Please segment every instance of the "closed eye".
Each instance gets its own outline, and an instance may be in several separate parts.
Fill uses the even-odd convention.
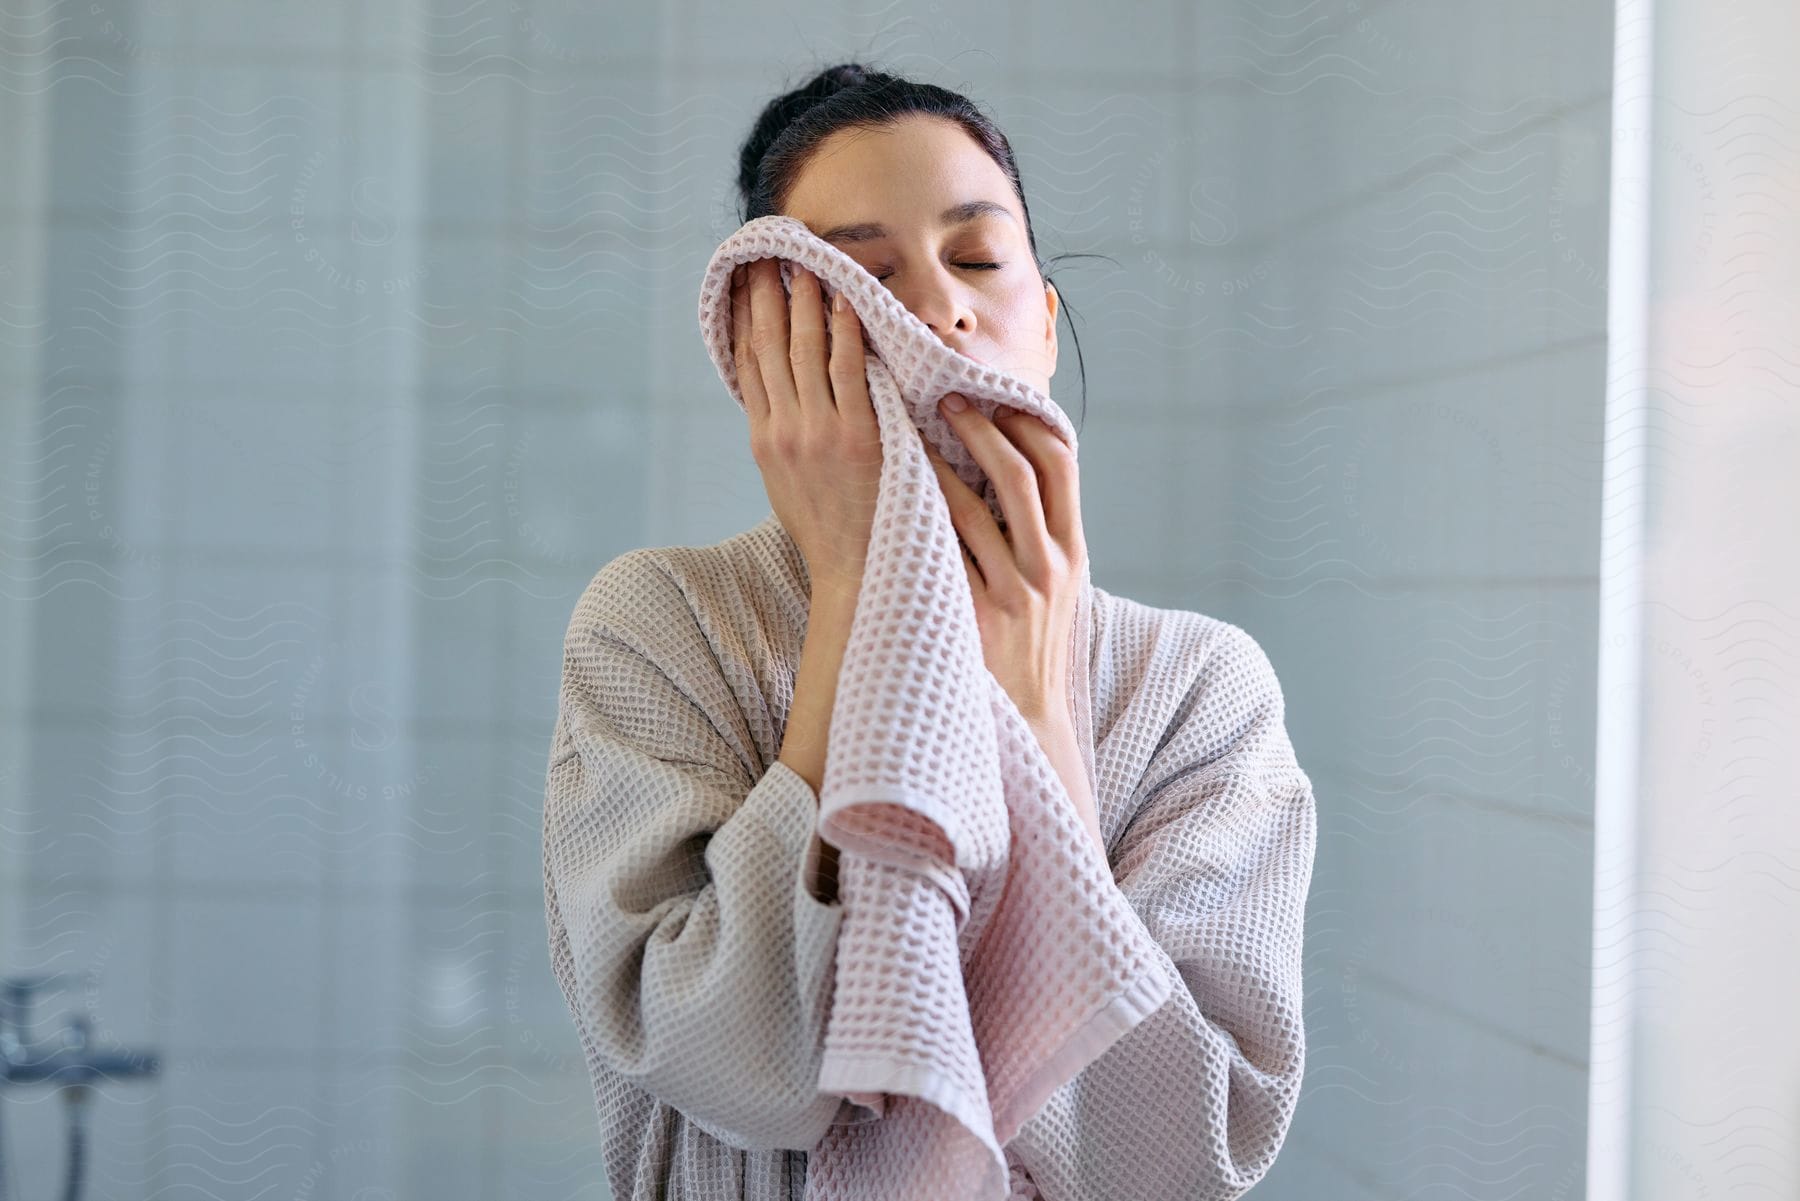
[[[985,263],[960,263],[955,265],[966,269],[983,270],[997,270],[1004,264],[989,262]],[[888,275],[875,276],[878,281],[884,281],[892,276]]]

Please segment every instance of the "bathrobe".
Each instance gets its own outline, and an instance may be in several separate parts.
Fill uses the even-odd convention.
[[[822,877],[817,794],[778,758],[808,618],[810,583],[804,558],[773,512],[750,530],[709,546],[632,549],[600,568],[579,598],[565,634],[559,705],[549,752],[543,832],[544,893],[551,962],[586,1056],[610,1187],[617,1201],[803,1201],[808,1149],[855,1107],[818,1086],[841,908]],[[1267,656],[1244,628],[1194,612],[1146,606],[1095,587],[1091,651],[1097,811],[1114,880],[1184,987],[1055,1093],[1005,1147],[1012,1198],[1057,1201],[1213,1201],[1241,1196],[1268,1172],[1291,1124],[1303,1073],[1302,938],[1317,830],[1313,790],[1286,733],[1283,694]]]

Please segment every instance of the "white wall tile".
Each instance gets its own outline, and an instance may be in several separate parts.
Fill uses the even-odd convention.
[[[319,1120],[313,1071],[307,1066],[243,1068],[202,1063],[173,1074],[158,1087],[166,1142],[159,1172],[142,1188],[149,1193],[221,1197],[254,1195],[301,1196],[317,1176]]]
[[[1032,58],[1023,38],[1024,12],[1019,5],[953,5],[934,0],[903,7],[851,9],[844,13],[849,29],[843,57],[853,56],[909,78],[924,78],[961,91],[981,79],[997,79],[1029,65]]]
[[[307,391],[289,392],[258,383],[235,387],[191,388],[171,417],[170,439],[180,457],[173,538],[191,551],[256,551],[267,546],[276,530],[286,551],[323,556],[334,548],[341,469],[330,400]]]
[[[318,1196],[379,1196],[433,1198],[456,1201],[501,1195],[495,1191],[500,1135],[491,1116],[499,1093],[507,1087],[498,1076],[466,1069],[422,1070],[372,1063],[333,1080],[326,1089],[322,1112],[321,1159],[325,1167]]]
[[[325,995],[323,1029],[317,1050],[328,1061],[323,1080],[330,1104],[349,1107],[354,1113],[356,1099],[381,1100],[369,1094],[373,1086],[420,1075],[422,1065],[407,1059],[407,1038],[415,992],[422,983],[412,975],[412,906],[402,882],[381,878],[359,877],[346,881],[344,889],[327,900],[323,920],[328,953],[321,982]]]
[[[517,386],[534,391],[551,391],[618,408],[641,395],[651,306],[676,292],[667,263],[657,270],[660,255],[637,234],[591,223],[585,217],[567,215],[554,226],[533,225],[516,248],[504,301],[510,326],[518,332],[510,372]],[[695,301],[688,305],[694,347],[700,346]],[[568,214],[579,214],[587,205],[580,201]],[[690,280],[679,291],[692,290]]]
[[[184,738],[166,737],[158,744],[162,754],[154,770],[165,777],[157,798],[167,829],[167,873],[177,887],[193,884],[317,888],[322,883],[329,832],[336,805],[326,781],[288,761],[278,738],[205,738],[196,734]]]
[[[440,898],[413,903],[403,948],[395,948],[402,956],[409,983],[403,1049],[413,1066],[474,1069],[504,1062],[501,1029],[504,1018],[502,998],[512,897],[485,889],[446,902]]]
[[[146,646],[140,689],[153,687],[160,720],[186,723],[158,731],[165,738],[174,728],[229,744],[232,739],[251,736],[277,740],[291,769],[301,771],[322,719],[341,714],[341,706],[323,686],[324,674],[337,653],[330,649],[340,608],[330,568],[316,563],[283,564],[242,559],[235,563],[185,565],[173,581],[169,602],[158,610],[159,651]]]
[[[499,740],[494,752],[498,762],[498,778],[490,796],[490,851],[500,886],[527,897],[542,890],[545,774],[556,716],[556,695],[537,688],[531,695],[532,707],[518,714],[519,733]],[[543,917],[540,902],[522,911],[529,920]],[[573,610],[573,596],[566,607]]]
[[[177,895],[170,908],[167,1048],[173,1056],[231,1056],[266,1060],[287,1053],[305,1053],[318,1045],[324,989],[319,974],[325,955],[320,897],[299,893],[267,896]],[[298,1072],[288,1082],[269,1072],[269,1090],[279,1083],[289,1103],[306,1106]]]
[[[807,0],[775,0],[754,9],[725,5],[685,4],[677,8],[678,20],[674,57],[686,73],[709,72],[716,66],[753,66],[766,79],[763,90],[772,95],[797,86],[821,67],[855,56],[836,51],[831,47],[853,43],[852,18],[848,7],[815,4]]]
[[[1414,1001],[1364,973],[1339,974],[1337,978],[1309,981],[1307,1074],[1293,1129],[1343,1162],[1358,1164],[1379,1196],[1391,1196],[1400,1180],[1413,1196],[1482,1196],[1515,1189],[1522,1196],[1579,1196],[1585,1152],[1586,1073],[1584,1067],[1520,1047],[1516,1041]]]
[[[1557,916],[1583,910],[1592,894],[1592,831],[1564,821],[1501,809],[1427,789],[1386,790],[1322,766],[1311,774],[1328,807],[1321,819],[1320,843],[1349,863],[1331,921],[1343,927],[1319,952],[1332,978],[1375,978],[1417,1000],[1573,1061],[1585,1060],[1588,1045],[1587,996],[1590,986],[1590,932]],[[1396,859],[1415,865],[1401,876],[1391,870]]]
[[[1593,777],[1592,695],[1594,622],[1587,585],[1369,592],[1352,585],[1319,583],[1278,604],[1260,606],[1272,643],[1292,667],[1287,678],[1289,729],[1303,764],[1356,779],[1361,792],[1392,808],[1419,796],[1446,795],[1579,823],[1591,816]]]
[[[585,1074],[568,1073],[524,1075],[518,1086],[500,1096],[501,1128],[505,1133],[501,1171],[502,1195],[570,1197],[588,1201],[607,1201],[610,1195],[605,1164],[595,1133],[597,1120],[592,1087]]]
[[[1182,64],[1178,54],[1182,6],[1170,0],[1159,0],[1133,8],[1131,20],[1119,20],[1115,11],[1099,6],[1068,5],[1055,8],[1020,8],[1023,48],[1032,70],[1049,75],[1107,75],[1124,81],[1154,80],[1172,77]]]
[[[517,115],[526,86],[518,60],[509,55],[494,56],[484,53],[477,68],[450,75],[414,75],[401,86],[426,88],[424,103],[427,142],[425,195],[429,220],[461,224],[500,225],[514,216],[517,172],[525,164],[517,132]],[[531,87],[546,86],[533,80]]]
[[[345,0],[325,0],[298,10],[278,0],[247,0],[241,3],[193,12],[187,50],[209,56],[301,53],[318,56],[342,50],[350,4]]]
[[[50,9],[51,41],[63,43],[55,48],[60,55],[77,60],[94,58],[120,66],[166,62],[183,53],[193,37],[192,8],[179,0],[90,0],[81,4],[59,5]]]
[[[88,718],[39,728],[26,772],[26,794],[41,804],[19,820],[20,836],[28,842],[31,871],[46,890],[59,890],[78,880],[90,888],[103,883],[141,887],[156,878],[167,833],[167,816],[156,796],[157,762],[167,754],[157,737],[133,733],[112,722]]]

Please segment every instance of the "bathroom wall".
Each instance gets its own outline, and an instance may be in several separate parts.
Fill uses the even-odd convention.
[[[645,183],[642,158],[619,146],[621,101],[661,76],[623,43],[626,30],[556,5],[39,4],[8,15],[4,36],[11,121],[14,95],[42,141],[34,191],[9,189],[6,245],[28,256],[8,276],[7,604],[23,610],[31,654],[9,660],[8,744],[27,752],[8,784],[5,969],[78,973],[39,1005],[45,1037],[69,1010],[86,1010],[103,1048],[153,1048],[163,1057],[155,1080],[106,1084],[94,1104],[89,1196],[604,1197],[591,1090],[547,962],[538,845],[562,636],[575,596],[600,563],[645,538],[643,264],[660,260],[608,204]],[[62,1099],[45,1090],[12,1090],[4,1100],[15,1187],[23,1197],[52,1192],[64,1170]]]
[[[1293,739],[1318,791],[1322,834],[1308,917],[1308,1085],[1283,1155],[1257,1194],[1277,1198],[1583,1197],[1585,1182],[1594,786],[1593,708],[1603,419],[1612,22],[1609,5],[1349,3],[1284,12],[1246,4],[1211,24],[1189,110],[1209,139],[1192,150],[1194,170],[1233,177],[1223,244],[1187,245],[1179,271],[1220,281],[1219,295],[1201,300],[1174,378],[1224,377],[1181,442],[1217,442],[1229,481],[1181,515],[1173,593],[1245,625],[1263,640],[1286,684]],[[1186,218],[1207,210],[1194,182]]]
[[[1068,325],[1054,392],[1081,424],[1084,518],[1096,583],[1121,596],[1234,620],[1262,641],[1285,685],[1293,741],[1316,786],[1321,832],[1307,935],[1308,1078],[1290,1139],[1258,1198],[1581,1197],[1586,1124],[1595,662],[1612,21],[1610,6],[1388,0],[1091,6],[585,5],[570,0],[190,5],[148,0],[16,5],[0,30],[9,97],[0,126],[42,155],[2,193],[7,545],[0,634],[16,699],[3,728],[0,969],[81,973],[44,1011],[87,1010],[104,1045],[159,1049],[161,1076],[100,1090],[90,1195],[605,1197],[588,1079],[545,958],[537,826],[565,622],[592,571],[626,548],[726,538],[768,512],[744,426],[699,343],[693,290],[712,247],[735,226],[734,155],[757,105],[822,63],[859,56],[968,91],[991,109],[1017,148],[1041,251],[1084,255],[1056,268],[1087,367],[1085,410]],[[46,1193],[61,1170],[60,1102],[17,1091],[3,1114],[20,1193]]]

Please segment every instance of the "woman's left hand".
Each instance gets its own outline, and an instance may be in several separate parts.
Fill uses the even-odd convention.
[[[983,498],[966,485],[930,443],[924,442],[959,534],[981,636],[985,663],[1029,723],[1044,726],[1069,719],[1070,635],[1087,554],[1080,516],[1077,459],[1065,441],[1038,417],[1000,406],[991,422],[973,404],[956,413],[940,402],[940,411],[995,486],[1007,528],[1003,531]]]

